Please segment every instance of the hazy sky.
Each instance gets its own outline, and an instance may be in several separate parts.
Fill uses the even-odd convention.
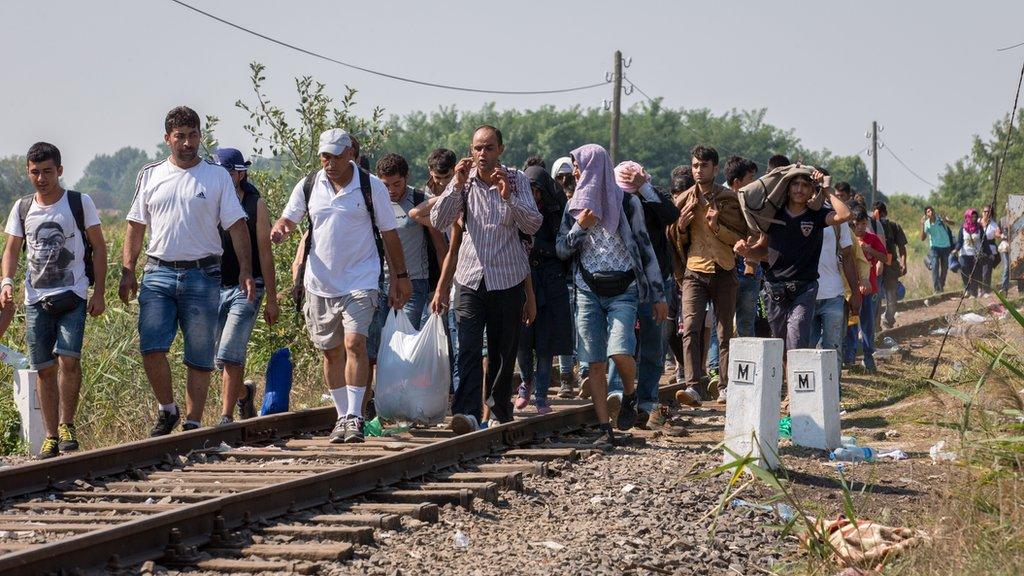
[[[917,173],[934,184],[945,165],[969,151],[972,134],[988,134],[994,121],[1009,112],[1024,50],[996,52],[996,48],[1024,41],[1024,2],[883,1],[665,2],[583,0],[495,2],[394,2],[190,0],[197,7],[268,35],[362,66],[433,82],[505,90],[551,89],[602,81],[617,48],[633,61],[625,74],[650,96],[663,96],[668,107],[708,107],[718,113],[734,108],[767,108],[767,121],[794,131],[809,148],[827,147],[837,154],[861,154],[870,165],[864,133],[875,119],[885,128],[880,138]],[[91,157],[131,144],[151,152],[162,137],[165,111],[181,103],[221,118],[218,138],[249,153],[252,145],[241,126],[247,117],[233,106],[238,98],[250,99],[249,61],[267,64],[267,94],[288,110],[295,107],[293,77],[312,74],[340,96],[346,83],[359,89],[359,110],[368,113],[376,104],[395,114],[453,104],[470,111],[491,100],[503,108],[533,108],[543,104],[599,106],[611,87],[551,96],[503,96],[457,92],[400,83],[324,62],[245,34],[165,0],[26,1],[0,1],[0,46],[5,55],[0,100],[0,156],[23,154],[35,140],[52,141],[63,150],[67,182],[74,183]],[[881,189],[926,195],[931,187],[911,175],[883,150],[878,159]],[[636,92],[623,100],[627,106],[643,98]]]

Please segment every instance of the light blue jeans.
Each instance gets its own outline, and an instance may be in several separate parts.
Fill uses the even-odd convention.
[[[639,322],[639,349],[637,355],[637,383],[638,407],[650,414],[659,407],[658,392],[659,382],[664,370],[664,360],[666,348],[665,323],[658,323],[653,319],[653,304],[645,302],[638,305],[637,310]],[[623,382],[613,361],[609,367],[608,387],[609,393],[623,394]]]
[[[841,295],[833,298],[816,300],[814,314],[812,318],[810,343],[811,347],[818,345],[822,349],[832,349],[837,351],[837,367],[841,370],[843,340],[845,336],[845,297]]]

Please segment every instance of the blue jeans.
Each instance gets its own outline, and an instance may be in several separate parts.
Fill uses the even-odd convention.
[[[737,291],[736,313],[736,335],[740,337],[753,337],[755,328],[759,295],[760,273],[759,267],[758,272],[755,276],[740,275]]]
[[[217,333],[218,349],[215,359],[216,367],[221,368],[226,364],[244,367],[247,355],[247,349],[260,305],[261,300],[264,295],[264,288],[261,284],[256,290],[256,296],[251,303],[238,286],[221,288]]]
[[[575,354],[571,356],[561,356],[559,361],[560,365],[560,372],[563,374],[571,373],[572,365],[578,361],[578,356]],[[570,303],[572,318],[576,320],[578,311],[577,302],[577,293],[574,287],[570,285]],[[581,380],[589,376],[589,366],[586,362],[579,361],[579,377]],[[575,342],[574,349],[578,349],[579,338],[578,327],[574,333]]]
[[[649,413],[658,409],[658,392],[659,382],[664,370],[664,361],[666,346],[664,323],[657,323],[653,317],[653,305],[647,302],[639,304],[637,308],[639,323],[639,344],[636,381],[639,408]],[[613,361],[609,369],[608,386],[609,393],[623,393],[623,382]]]
[[[74,309],[59,315],[52,315],[44,310],[41,302],[26,306],[26,338],[30,365],[33,370],[39,370],[54,365],[56,355],[77,358],[81,357],[86,317],[86,301],[75,295],[79,302]]]
[[[710,306],[708,312],[710,319],[709,323],[711,324],[710,335],[710,339],[707,358],[707,367],[709,373],[713,371],[718,373],[720,365],[720,344],[717,332],[717,314],[713,306]]]
[[[547,405],[547,399],[553,361],[552,356],[543,356],[537,355],[535,364],[535,356],[532,351],[520,348],[517,354],[517,360],[521,377],[524,382],[532,382],[534,393],[538,406]]]
[[[875,364],[873,356],[874,348],[874,310],[877,295],[863,295],[859,316],[859,325],[849,326],[847,330],[846,337],[843,347],[843,358],[845,363],[852,365],[855,361],[858,341],[863,349],[865,367],[875,369]]]
[[[785,339],[785,350],[807,348],[810,337],[812,320],[814,313],[817,290],[817,280],[803,288],[804,291],[797,294],[778,292],[776,300],[771,293],[772,288],[765,282],[767,313],[773,337]]]
[[[380,286],[380,303],[377,308],[368,336],[367,343],[368,356],[372,360],[376,360],[380,343],[381,332],[391,309],[388,303],[388,298],[390,287],[389,283],[386,279]],[[412,295],[403,308],[414,328],[418,331],[422,325],[422,313],[426,303],[429,292],[429,281],[425,279],[411,279],[412,289]]]
[[[578,338],[577,352],[581,362],[592,363],[605,363],[610,356],[623,354],[633,355],[636,348],[636,337],[634,328],[636,323],[638,302],[638,291],[634,282],[623,294],[612,297],[599,297],[586,286],[577,286],[577,320]]]
[[[1002,274],[1000,284],[1000,291],[1005,295],[1009,292],[1010,282],[1010,260],[1008,252],[1003,252],[999,254],[1002,262]]]
[[[155,352],[168,352],[180,326],[184,342],[184,362],[186,366],[202,371],[212,371],[214,367],[217,324],[220,301],[221,270],[218,263],[201,268],[179,269],[150,262],[146,265],[138,296],[139,306],[138,326],[140,337],[140,350],[143,355]]]
[[[833,298],[816,301],[814,314],[812,319],[810,343],[811,347],[819,344],[821,349],[832,349],[837,351],[837,364],[841,362],[843,355],[842,346],[845,333],[844,329],[845,323],[845,297],[841,295]],[[841,365],[837,367],[841,369]]]
[[[934,263],[932,267],[931,274],[933,286],[933,291],[936,293],[943,292],[948,271],[948,260],[951,249],[950,247],[940,248],[932,247],[930,250]]]

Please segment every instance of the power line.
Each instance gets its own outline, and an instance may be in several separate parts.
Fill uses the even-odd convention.
[[[936,188],[936,185],[930,182],[921,176],[912,169],[897,155],[892,150],[891,145],[886,145],[884,148],[900,165],[919,180],[925,184],[933,188]]]
[[[383,72],[342,61],[274,38],[234,23],[188,4],[180,0],[170,0],[171,2],[238,30],[260,38],[283,47],[291,49],[310,56],[353,69],[394,80],[430,87],[449,90],[477,93],[511,95],[539,95],[574,92],[590,89],[606,85],[607,81],[586,85],[558,89],[525,91],[513,90],[497,90],[473,88],[442,84],[419,80]]]
[[[1024,46],[1024,42],[1022,42],[1017,44],[997,49],[997,51],[1006,51],[1017,48],[1023,46]]]

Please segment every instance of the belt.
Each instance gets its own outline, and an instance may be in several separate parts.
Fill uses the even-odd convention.
[[[177,269],[187,269],[200,268],[212,265],[219,265],[221,261],[220,256],[212,255],[196,260],[189,260],[171,261],[149,256],[146,258],[151,262],[159,266]]]

